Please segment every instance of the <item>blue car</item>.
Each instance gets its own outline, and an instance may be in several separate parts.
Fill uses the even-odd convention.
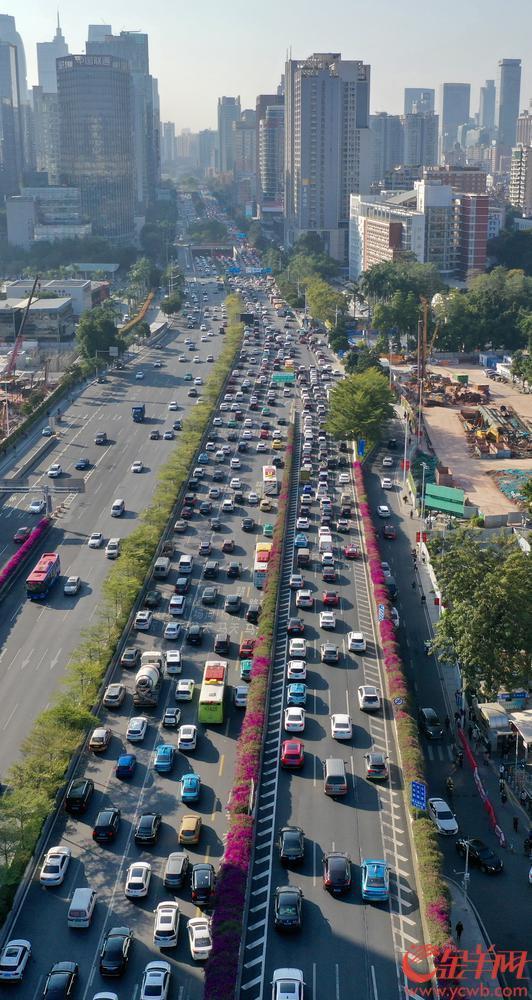
[[[154,757],[154,769],[159,773],[168,773],[173,769],[175,754],[175,745],[162,743],[156,747]]]
[[[298,533],[295,537],[294,544],[296,548],[303,547],[308,547],[308,540],[307,536],[303,533]]]
[[[304,495],[312,495],[314,491],[312,486],[309,484],[303,486],[302,493]]]
[[[200,794],[201,780],[197,774],[193,773],[184,774],[181,780],[181,798],[182,802],[194,802],[198,800]]]
[[[366,859],[362,861],[361,869],[362,877],[362,898],[366,900],[379,902],[388,900],[389,896],[389,867],[385,860]]]
[[[84,470],[88,469],[90,464],[88,458],[81,458],[75,465],[75,469],[78,470]]]
[[[287,706],[305,706],[306,702],[306,684],[297,682],[289,684],[287,690]]]
[[[116,777],[120,779],[128,779],[133,776],[136,768],[136,756],[133,754],[124,754],[118,758],[115,770]]]
[[[199,454],[198,459],[198,464],[204,465],[209,464],[209,456],[207,452],[203,452]]]

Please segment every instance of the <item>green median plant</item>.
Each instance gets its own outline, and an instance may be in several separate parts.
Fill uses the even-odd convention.
[[[103,584],[96,624],[82,631],[80,644],[72,653],[60,690],[53,699],[51,705],[38,716],[22,745],[20,758],[10,769],[6,777],[7,790],[0,802],[0,925],[4,921],[11,908],[15,893],[33,853],[44,822],[57,801],[71,760],[79,751],[90,727],[98,722],[92,710],[97,703],[103,681],[140,589],[144,584],[161,537],[173,513],[179,492],[188,475],[242,340],[243,327],[237,320],[242,307],[239,297],[231,296],[227,299],[228,327],[221,352],[211,371],[207,386],[209,400],[194,408],[184,422],[179,442],[160,472],[152,500],[141,516],[141,523],[123,543],[121,557],[112,566]]]

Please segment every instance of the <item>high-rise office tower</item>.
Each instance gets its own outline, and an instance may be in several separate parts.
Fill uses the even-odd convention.
[[[493,132],[495,125],[495,103],[496,97],[495,84],[495,80],[486,80],[484,85],[480,89],[479,118],[478,122],[479,128],[483,128]]]
[[[37,42],[38,77],[39,86],[45,94],[53,94],[57,93],[56,59],[68,54],[68,46],[62,33],[58,13],[56,33],[52,41],[48,42]]]
[[[404,93],[404,114],[421,113],[433,113],[435,109],[435,93],[434,89],[428,88],[405,88]]]
[[[532,145],[532,111],[524,109],[518,117],[517,121],[516,136],[516,145],[521,145],[528,146]]]
[[[520,102],[521,68],[521,59],[503,59],[499,61],[499,71],[497,93],[496,121],[498,130],[497,141],[501,153],[508,154],[515,143],[516,137],[516,128]]]
[[[276,94],[261,94],[256,97],[256,121],[257,135],[256,139],[257,159],[256,171],[257,175],[257,197],[259,205],[261,200],[261,172],[260,159],[261,137],[261,130],[262,124],[265,120],[269,108],[276,106],[284,108],[284,97],[279,88]],[[283,117],[283,142],[284,140],[284,115]]]
[[[87,37],[89,42],[94,42],[105,41],[106,37],[112,34],[112,26],[109,24],[88,24],[88,33]]]
[[[511,157],[510,170],[509,200],[511,205],[520,210],[523,216],[528,217],[532,216],[532,147],[520,145],[513,148]]]
[[[371,148],[371,183],[378,183],[384,180],[386,172],[394,167],[403,163],[403,133],[400,115],[391,115],[386,112],[379,112],[370,116]]]
[[[57,74],[60,129],[60,183],[80,189],[83,210],[93,225],[93,231],[112,241],[123,243],[132,241],[134,232],[135,192],[134,188],[133,101],[131,72],[129,61],[110,55],[70,55],[57,60]]]
[[[470,83],[443,83],[441,95],[440,136],[440,155],[450,152],[457,141],[457,127],[469,121],[470,113]]]
[[[205,175],[211,174],[215,169],[216,163],[217,132],[213,129],[200,130],[198,138],[199,144],[199,166]]]
[[[341,261],[347,260],[347,241],[350,193],[369,191],[371,163],[369,117],[370,66],[356,60],[342,60],[340,53],[315,53],[305,60],[287,60],[285,77],[285,243],[290,247],[302,234],[315,231],[322,237],[327,253]]]
[[[175,126],[174,122],[161,122],[161,161],[162,169],[168,171],[175,166],[175,162],[177,153]]]
[[[258,189],[259,215],[264,218],[271,217],[275,214],[279,215],[283,208],[284,185],[284,135],[285,111],[284,100],[282,104],[273,104],[266,107],[264,114],[259,123],[258,144],[258,158],[259,162]]]
[[[218,111],[217,115],[218,133],[218,159],[217,168],[220,173],[232,172],[234,166],[234,135],[233,124],[240,119],[241,112],[240,97],[228,97],[224,96],[218,99]]]
[[[22,180],[23,160],[23,127],[19,87],[17,50],[15,45],[9,42],[0,41],[0,196],[18,194]]]
[[[35,165],[32,110],[28,91],[25,52],[23,42],[16,28],[15,17],[5,14],[0,14],[0,42],[5,42],[14,46],[16,50],[16,57],[18,84],[19,116],[21,125],[22,157],[21,165],[22,171],[31,171]]]
[[[438,159],[438,116],[433,113],[414,113],[401,116],[401,122],[403,138],[403,153],[401,163],[408,167],[416,165],[429,166],[436,164]]]
[[[91,55],[108,54],[124,59],[129,63],[132,79],[135,176],[136,214],[142,216],[145,212],[147,206],[154,198],[155,186],[159,178],[160,154],[160,126],[155,108],[154,83],[149,71],[149,59],[148,34],[141,32],[122,31],[119,35],[107,34],[103,39],[86,41],[86,52]]]

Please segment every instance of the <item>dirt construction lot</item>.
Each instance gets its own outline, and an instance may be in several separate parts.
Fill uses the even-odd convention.
[[[426,433],[441,464],[448,467],[452,473],[454,486],[463,489],[471,502],[485,515],[503,514],[516,509],[498,489],[487,472],[514,469],[526,469],[532,477],[532,459],[476,459],[469,454],[465,437],[457,409],[436,407],[424,409],[424,421]],[[490,381],[490,399],[493,406],[510,405],[523,420],[529,424],[532,432],[532,394],[521,394],[515,385]],[[436,374],[469,375],[469,383],[483,383],[487,381],[480,367],[450,366],[429,367]]]

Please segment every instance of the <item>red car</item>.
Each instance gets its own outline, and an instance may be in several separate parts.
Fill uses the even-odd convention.
[[[239,652],[239,658],[242,659],[252,657],[255,645],[255,639],[246,639],[241,642]]]
[[[222,547],[222,552],[227,553],[232,553],[234,549],[234,539],[228,539],[223,542]]]
[[[269,437],[269,431],[265,429],[262,429],[259,435],[260,439],[268,439]]]
[[[193,516],[193,508],[188,506],[184,506],[182,509],[181,514],[181,518],[185,519],[191,519]]]
[[[322,573],[322,578],[324,582],[331,583],[336,583],[337,577],[334,567],[324,567]]]
[[[288,636],[300,636],[304,635],[305,627],[303,621],[297,617],[293,617],[288,620],[286,631]]]
[[[324,591],[322,595],[322,599],[324,606],[330,606],[335,607],[339,606],[340,601],[338,593],[335,591]]]
[[[16,531],[13,537],[13,541],[16,543],[21,543],[25,542],[28,538],[33,528],[23,526]]]
[[[287,768],[299,768],[303,766],[304,760],[304,744],[298,740],[286,740],[282,743],[281,750],[281,766]]]
[[[345,558],[351,560],[356,559],[360,557],[360,552],[356,545],[351,544],[344,547],[343,552]]]
[[[397,534],[395,526],[391,524],[385,524],[382,530],[382,537],[389,540],[394,540],[397,538]]]

